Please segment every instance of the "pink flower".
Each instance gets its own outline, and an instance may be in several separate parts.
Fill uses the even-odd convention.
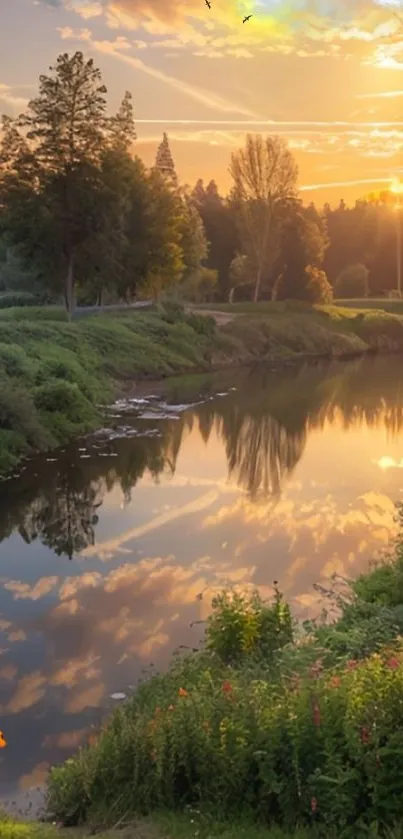
[[[347,669],[350,670],[354,670],[358,666],[358,662],[355,660],[349,660],[347,663]]]
[[[400,664],[399,660],[395,657],[391,657],[387,662],[387,665],[389,669],[394,670],[398,668],[399,668]]]
[[[222,686],[222,690],[224,694],[232,693],[233,689],[232,685],[229,681],[225,680]]]

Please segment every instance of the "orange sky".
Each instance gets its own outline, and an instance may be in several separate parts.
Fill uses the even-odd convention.
[[[199,0],[0,0],[0,110],[15,115],[34,92],[39,74],[46,71],[59,52],[80,49],[96,58],[108,87],[110,105],[113,109],[126,88],[134,95],[138,136],[137,151],[147,164],[152,163],[163,131],[167,130],[180,179],[191,184],[199,177],[216,179],[223,192],[230,187],[228,168],[231,151],[242,143],[246,131],[279,132],[288,139],[300,166],[300,182],[306,200],[337,202],[342,197],[350,204],[355,198],[389,182],[396,173],[403,173],[403,0],[227,0],[211,0],[211,10]],[[248,12],[254,16],[244,25],[241,17]],[[394,14],[402,12],[402,25]]]

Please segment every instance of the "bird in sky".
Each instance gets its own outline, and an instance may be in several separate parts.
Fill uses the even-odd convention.
[[[206,6],[209,8],[207,9],[211,9],[211,2],[210,4],[209,0],[205,0]]]
[[[244,23],[250,20],[253,15],[251,14],[249,15],[244,17],[243,22]]]

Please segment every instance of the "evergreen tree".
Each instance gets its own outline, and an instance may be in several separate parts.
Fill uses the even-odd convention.
[[[178,180],[172,155],[170,150],[167,133],[163,132],[163,139],[158,148],[156,156],[155,167],[166,180],[175,187],[178,185]]]
[[[3,134],[0,152],[1,179],[0,196],[4,211],[3,225],[12,243],[18,244],[20,254],[30,266],[34,264],[46,283],[52,282],[59,288],[63,287],[67,311],[71,315],[75,302],[76,273],[84,254],[87,259],[92,243],[100,242],[111,222],[119,217],[116,205],[120,204],[119,196],[112,198],[113,188],[103,180],[106,154],[124,154],[135,136],[131,98],[127,92],[116,117],[108,118],[106,114],[106,89],[92,59],[85,60],[81,51],[71,56],[62,53],[48,75],[40,76],[38,96],[29,103],[26,112],[14,121],[3,117]]]

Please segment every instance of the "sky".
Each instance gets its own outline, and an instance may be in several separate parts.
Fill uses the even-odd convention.
[[[207,182],[213,177],[224,194],[232,186],[228,170],[231,153],[243,144],[246,132],[279,133],[287,139],[299,165],[299,183],[305,201],[336,204],[342,197],[349,205],[362,195],[388,184],[397,175],[403,177],[403,0],[211,0],[211,10],[204,0],[0,0],[0,112],[17,115],[35,93],[40,73],[46,73],[60,52],[82,51],[99,65],[108,91],[108,108],[115,110],[126,89],[133,94],[137,131],[136,153],[152,166],[162,134],[166,130],[180,181],[193,185],[200,176]],[[253,15],[245,24],[244,15]]]

